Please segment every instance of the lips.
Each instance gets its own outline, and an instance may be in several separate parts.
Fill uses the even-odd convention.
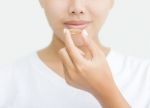
[[[82,20],[78,21],[71,20],[73,21],[68,21],[64,23],[65,27],[69,29],[85,29],[88,25],[90,22],[91,21],[84,21],[83,20],[81,21]]]

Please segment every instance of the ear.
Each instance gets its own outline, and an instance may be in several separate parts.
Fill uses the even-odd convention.
[[[39,0],[40,4],[41,7],[44,8],[44,0]]]

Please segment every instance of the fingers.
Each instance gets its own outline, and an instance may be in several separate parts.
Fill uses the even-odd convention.
[[[80,54],[84,56],[85,54],[83,51],[78,48],[77,49],[80,53]]]
[[[66,49],[68,52],[72,60],[73,64],[77,65],[75,64],[79,65],[83,63],[83,64],[88,60],[86,59],[90,60],[94,60],[98,58],[99,56],[103,54],[103,51],[98,46],[94,40],[93,42],[93,39],[89,37],[87,32],[85,31],[87,30],[83,30],[82,33],[83,39],[85,43],[83,47],[84,47],[83,50],[84,48],[83,52],[85,53],[81,53],[82,50],[79,50],[75,45],[73,41],[70,33],[68,29],[64,29],[65,37],[65,41]],[[83,54],[85,54],[85,58],[84,59]]]
[[[67,48],[63,48],[58,51],[60,52],[58,52],[61,59],[63,63],[63,68],[65,79],[65,81],[69,84],[71,84],[72,80],[75,80],[76,79],[78,74],[76,73],[77,71],[77,69],[75,65],[72,61],[66,49]]]
[[[68,29],[64,29],[65,37],[65,44],[69,54],[72,55],[69,57],[71,57],[74,63],[78,63],[79,65],[83,60],[84,62],[84,59],[81,54],[81,52],[79,52],[79,51],[75,45],[71,37],[71,35]]]
[[[69,56],[66,49],[67,48],[63,48],[58,51],[60,52],[58,52],[61,58],[61,60],[62,60],[64,64],[68,65],[68,67],[73,68],[74,67],[72,61]]]
[[[96,59],[98,55],[103,53],[101,49],[100,50],[100,46],[99,48],[98,45],[92,40],[93,39],[88,36],[87,35],[86,31],[83,30],[82,34],[84,38],[86,45],[87,49],[89,50],[92,55],[92,58],[95,59]]]
[[[58,51],[60,52],[58,52],[61,59],[63,63],[64,69],[65,78],[68,78],[69,76],[69,71],[67,70],[71,69],[75,68],[74,67],[72,62],[67,52],[66,48],[63,48]]]

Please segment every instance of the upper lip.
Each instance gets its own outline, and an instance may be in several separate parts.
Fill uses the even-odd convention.
[[[67,21],[63,24],[74,25],[82,25],[90,23],[91,21],[77,20],[79,21],[75,20],[69,20],[71,21]]]

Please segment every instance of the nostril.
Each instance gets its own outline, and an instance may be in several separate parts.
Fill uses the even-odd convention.
[[[73,11],[71,12],[74,14],[78,12]],[[83,13],[85,12],[82,11],[78,13],[84,14]]]
[[[79,12],[83,14],[83,11]]]

